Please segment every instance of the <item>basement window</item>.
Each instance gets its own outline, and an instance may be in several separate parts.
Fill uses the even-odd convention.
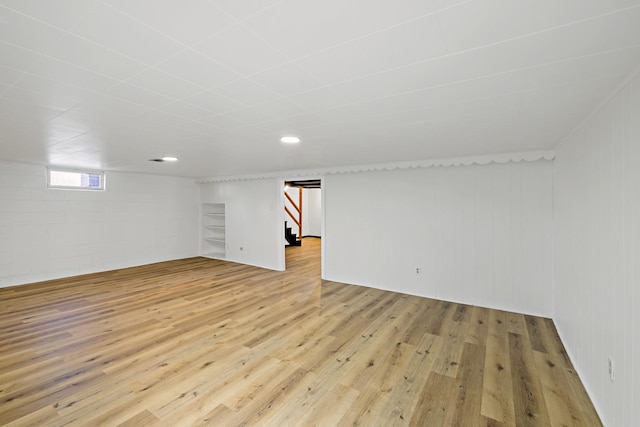
[[[105,173],[102,171],[91,171],[69,170],[47,169],[47,184],[48,188],[59,189],[99,190],[105,190]]]

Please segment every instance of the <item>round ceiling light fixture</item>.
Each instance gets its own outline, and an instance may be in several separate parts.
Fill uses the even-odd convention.
[[[169,156],[165,156],[161,158],[157,158],[149,159],[149,161],[162,163],[163,162],[174,162],[178,160],[178,158],[177,157]]]
[[[282,136],[280,140],[281,142],[289,144],[295,144],[300,142],[300,138],[296,136]]]

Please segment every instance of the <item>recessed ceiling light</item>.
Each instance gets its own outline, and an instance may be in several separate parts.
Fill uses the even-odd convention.
[[[285,136],[280,139],[282,141],[280,142],[292,144],[298,143],[300,142],[300,138],[295,136]]]
[[[166,157],[149,159],[149,161],[162,163],[163,162],[174,162],[178,160],[176,157],[166,156],[164,156]]]

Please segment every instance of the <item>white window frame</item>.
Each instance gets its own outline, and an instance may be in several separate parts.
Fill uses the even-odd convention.
[[[104,191],[106,187],[106,175],[105,171],[101,170],[77,169],[64,168],[52,167],[47,167],[46,176],[47,174],[47,188],[50,189],[78,190],[83,191]],[[51,172],[62,172],[82,174],[100,175],[100,187],[88,187],[69,185],[51,185]]]

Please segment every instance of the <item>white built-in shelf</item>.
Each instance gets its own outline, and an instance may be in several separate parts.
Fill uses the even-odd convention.
[[[222,259],[225,257],[225,253],[223,252],[210,252],[206,253],[202,253],[201,256],[209,258]]]
[[[206,257],[220,259],[224,258],[226,254],[225,203],[203,203],[201,209],[202,214],[201,221],[202,226],[201,231],[201,256]]]

